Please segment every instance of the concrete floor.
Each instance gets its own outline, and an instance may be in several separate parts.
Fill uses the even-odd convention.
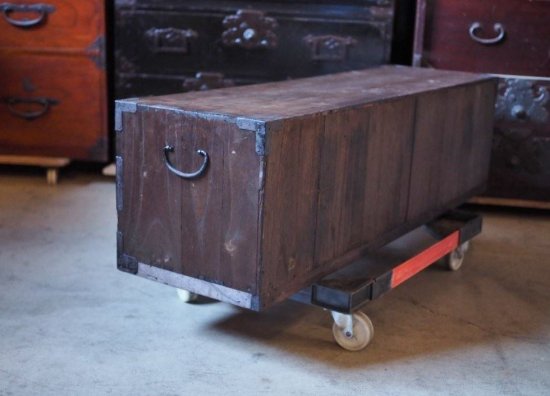
[[[365,308],[375,326],[375,339],[365,351],[354,353],[344,351],[332,342],[330,314],[319,309],[288,302],[259,315],[220,303],[192,305],[179,302],[174,289],[115,270],[115,189],[112,180],[81,172],[67,171],[57,187],[48,187],[41,173],[0,168],[0,395],[350,395],[354,394],[413,395],[550,395],[550,213],[487,211],[485,232],[474,241],[463,269],[455,274],[432,268]]]

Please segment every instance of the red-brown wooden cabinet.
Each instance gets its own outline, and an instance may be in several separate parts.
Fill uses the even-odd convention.
[[[103,0],[47,0],[43,1],[23,0],[0,1],[0,154],[22,156],[61,157],[72,159],[99,161],[108,161],[107,88],[105,65],[105,5]]]
[[[445,69],[490,73],[501,77],[497,102],[490,176],[485,200],[480,198],[479,202],[497,203],[550,208],[550,0],[418,0],[414,60],[415,65]]]

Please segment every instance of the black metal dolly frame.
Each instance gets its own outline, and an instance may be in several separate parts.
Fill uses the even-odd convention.
[[[372,323],[366,314],[360,311],[368,302],[378,298],[393,289],[431,265],[443,260],[448,269],[455,271],[461,267],[470,240],[482,231],[482,216],[462,210],[452,210],[430,222],[398,238],[379,249],[351,263],[346,267],[327,276],[291,297],[295,301],[321,307],[330,311],[334,320],[333,333],[336,342],[345,350],[356,351],[364,349],[373,338],[374,330]],[[198,296],[184,290],[178,290],[179,297],[187,303],[196,300]]]

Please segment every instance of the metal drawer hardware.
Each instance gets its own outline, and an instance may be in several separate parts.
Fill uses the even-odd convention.
[[[497,120],[520,121],[529,121],[541,124],[548,122],[549,114],[547,110],[547,106],[550,101],[550,93],[544,86],[536,85],[533,81],[524,79],[506,79],[503,93],[498,96],[497,100],[495,116]]]
[[[278,27],[277,21],[273,18],[265,16],[264,12],[255,10],[238,10],[235,15],[227,16],[223,21],[223,25],[226,29],[222,34],[222,42],[225,46],[232,47],[241,47],[246,49],[265,48],[273,48],[277,46],[278,40],[276,35],[273,30]]]
[[[506,34],[504,26],[500,23],[496,23],[493,25],[493,29],[497,35],[496,37],[492,38],[482,38],[477,36],[478,32],[484,28],[480,22],[474,22],[469,29],[469,34],[472,40],[485,45],[490,45],[497,44],[504,40]]]
[[[357,43],[357,41],[351,37],[344,37],[332,35],[322,35],[320,36],[308,35],[304,37],[304,41],[311,47],[311,56],[312,60],[333,61],[341,61],[346,60],[348,53],[348,47]]]
[[[182,86],[185,91],[201,91],[220,88],[230,87],[235,85],[234,81],[230,79],[225,79],[223,73],[207,72],[197,72],[194,78],[185,78]]]
[[[4,99],[4,101],[7,105],[10,112],[14,115],[27,120],[33,120],[42,116],[46,114],[49,110],[51,105],[56,105],[60,103],[58,100],[50,98],[45,97],[31,98],[27,98],[9,97]],[[39,110],[33,111],[23,111],[17,110],[16,106],[21,104],[34,105],[42,106]]]
[[[163,148],[165,163],[168,169],[173,173],[182,178],[187,179],[192,179],[197,178],[202,175],[205,171],[208,165],[209,157],[206,151],[200,149],[195,152],[203,157],[203,162],[197,171],[189,173],[185,173],[178,170],[173,166],[171,162],[169,157],[169,153],[174,152],[174,146],[167,145]]]
[[[161,53],[176,53],[187,54],[189,51],[189,43],[190,39],[198,38],[198,33],[193,30],[189,29],[163,28],[165,29],[156,28],[148,29],[145,34],[149,41],[154,52]]]
[[[48,14],[52,13],[57,9],[53,6],[48,4],[24,4],[2,3],[0,6],[4,19],[13,26],[23,28],[28,28],[39,25],[45,21]],[[16,12],[25,13],[36,13],[40,15],[33,19],[14,19],[10,17],[11,14]]]
[[[502,79],[499,88],[500,93],[497,99],[495,117],[497,124],[493,141],[493,157],[502,159],[505,165],[516,172],[525,172],[532,175],[541,175],[547,167],[544,159],[550,148],[550,139],[536,135],[536,125],[545,125],[549,118],[548,105],[550,101],[550,93],[546,87],[531,79]]]

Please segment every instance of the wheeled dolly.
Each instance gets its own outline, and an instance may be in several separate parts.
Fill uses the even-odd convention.
[[[401,284],[432,264],[442,261],[449,270],[456,271],[461,267],[471,239],[481,232],[482,222],[481,216],[464,211],[454,210],[408,233],[377,250],[369,253],[344,268],[329,275],[291,297],[292,300],[317,306],[330,310],[334,320],[333,335],[336,342],[343,348],[350,351],[358,351],[364,349],[374,337],[374,328],[370,319],[360,309],[368,302],[378,298]],[[183,301],[190,302],[197,299],[198,295],[179,289],[178,294]]]

